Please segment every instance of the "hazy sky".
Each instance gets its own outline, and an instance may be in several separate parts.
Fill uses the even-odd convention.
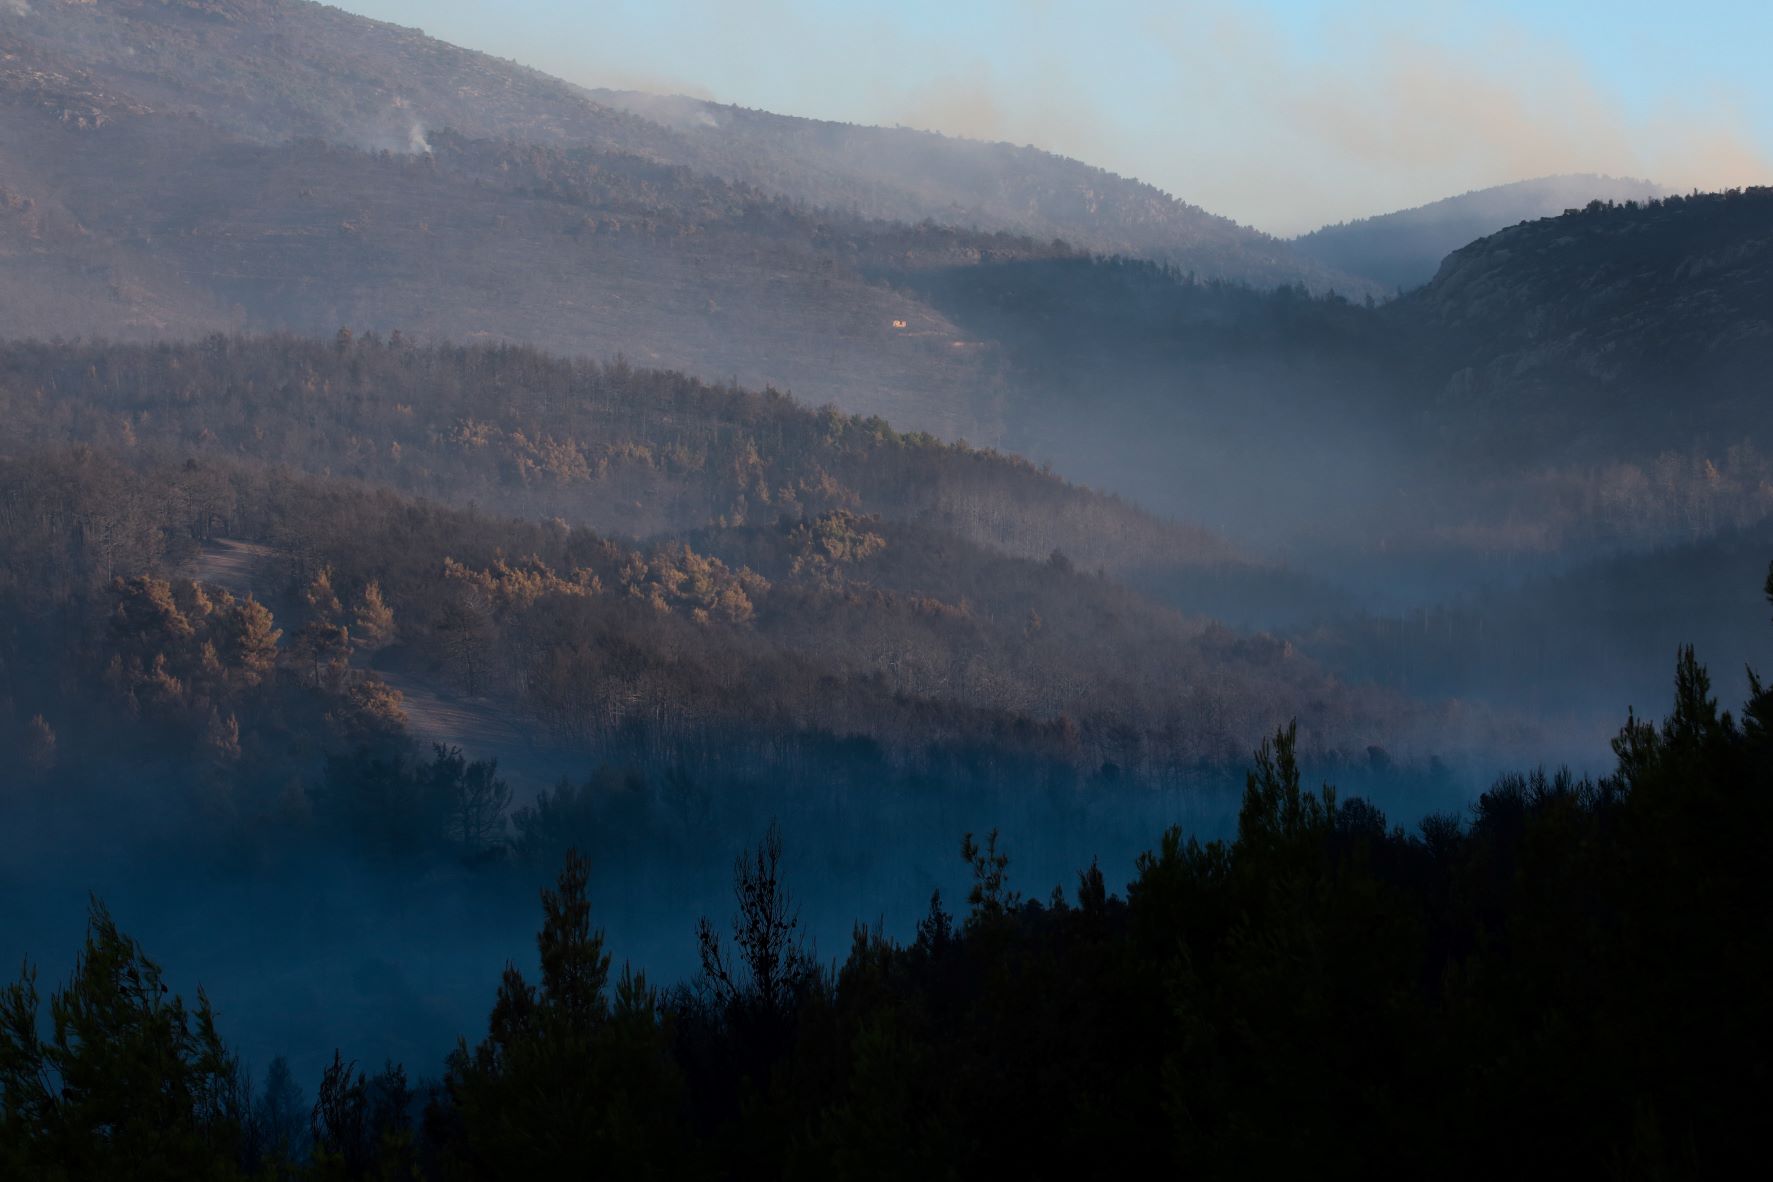
[[[1645,176],[1681,188],[1773,181],[1773,91],[1766,48],[1773,43],[1773,3],[1613,0],[1175,0],[604,0],[346,0],[343,7],[523,62],[584,84],[679,92],[787,113],[858,122],[900,124],[1045,147],[1150,181],[1193,203],[1282,234],[1506,181],[1571,170]]]

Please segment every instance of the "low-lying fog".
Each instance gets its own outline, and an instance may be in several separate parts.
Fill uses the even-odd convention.
[[[273,1056],[285,1055],[309,1095],[335,1048],[366,1065],[400,1061],[415,1078],[435,1077],[457,1037],[482,1038],[500,973],[508,962],[533,970],[543,867],[512,864],[468,867],[444,859],[380,865],[355,856],[302,847],[240,863],[146,812],[142,801],[109,798],[114,789],[94,788],[91,809],[16,828],[0,842],[0,959],[38,965],[42,990],[65,977],[83,934],[89,896],[104,900],[124,931],[138,939],[189,1003],[200,985],[215,1005],[224,1037],[260,1073]],[[818,792],[735,807],[706,831],[697,849],[636,845],[592,850],[593,919],[604,928],[616,967],[627,961],[664,986],[691,981],[697,970],[694,930],[704,914],[724,925],[732,910],[731,858],[779,815],[785,836],[787,882],[801,909],[801,925],[826,964],[844,960],[855,923],[880,924],[888,934],[907,940],[939,888],[947,911],[964,914],[969,873],[959,854],[961,834],[999,827],[1014,889],[1043,902],[1057,885],[1074,897],[1078,873],[1096,858],[1117,890],[1134,875],[1134,860],[1172,823],[1203,841],[1233,833],[1241,784],[1227,779],[1175,792],[1099,785],[1084,791],[962,802],[934,797],[845,801]],[[1342,798],[1363,792],[1406,828],[1430,812],[1460,810],[1487,773],[1355,774],[1344,768]]]

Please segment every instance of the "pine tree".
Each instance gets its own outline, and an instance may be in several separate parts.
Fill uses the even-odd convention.
[[[283,633],[275,627],[272,613],[250,595],[233,606],[224,629],[226,665],[244,688],[261,685],[273,675]]]
[[[610,962],[601,931],[591,926],[587,864],[571,851],[554,887],[542,893],[544,921],[537,940],[541,976],[534,986],[513,965],[506,968],[489,1021],[488,1037],[471,1051],[464,1041],[453,1055],[446,1084],[452,1107],[447,1120],[452,1160],[466,1176],[475,1178],[552,1177],[609,1171],[618,1176],[673,1176],[672,1163],[682,1146],[672,1132],[680,1115],[681,1087],[669,1056],[656,998],[643,979],[624,972],[613,1011],[607,994]]]
[[[209,1002],[200,990],[195,1011],[168,990],[159,966],[118,929],[102,902],[92,901],[86,942],[67,984],[50,996],[51,1035],[42,1039],[35,974],[31,969],[0,994],[0,1141],[24,1171],[14,1176],[36,1178],[229,1179],[237,1176],[243,1093],[237,1066],[217,1032]]]
[[[371,580],[365,587],[353,611],[352,636],[359,647],[371,651],[384,647],[394,639],[395,631],[394,613],[384,599],[378,581]]]

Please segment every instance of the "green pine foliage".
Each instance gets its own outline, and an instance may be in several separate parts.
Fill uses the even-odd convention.
[[[240,1073],[217,1031],[210,1003],[200,991],[194,1009],[169,992],[160,967],[116,926],[105,906],[92,902],[86,941],[67,983],[50,994],[46,1030],[33,968],[0,993],[0,1175],[49,1181],[93,1179],[218,1180],[235,1178],[245,1107]]]
[[[446,1176],[466,1178],[559,1178],[594,1166],[616,1177],[670,1177],[683,1143],[672,1122],[681,1107],[681,1081],[668,1053],[667,1032],[657,993],[640,974],[624,969],[611,998],[609,988],[610,957],[601,932],[591,926],[586,864],[575,852],[569,852],[555,888],[542,892],[544,923],[538,938],[540,980],[532,986],[514,966],[505,970],[485,1039],[471,1049],[464,1039],[449,1060],[446,1104],[432,1112],[433,1128],[448,1147]]]

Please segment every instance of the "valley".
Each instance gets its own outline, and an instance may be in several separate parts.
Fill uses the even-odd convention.
[[[0,953],[27,967],[0,994],[0,1177],[308,1182],[379,1179],[1099,1176],[1138,1160],[1208,1176],[1711,1177],[1748,1141],[1768,1098],[1763,831],[1773,757],[1773,640],[1773,190],[1738,128],[1583,92],[1496,84],[1519,42],[1462,38],[1494,15],[1200,6],[1081,15],[1066,5],[605,11],[526,0],[584,38],[644,26],[674,49],[819,21],[857,31],[848,99],[908,97],[924,124],[1030,128],[995,108],[1030,70],[1058,134],[1100,120],[1120,152],[1185,181],[1249,128],[1287,124],[1201,188],[1324,216],[1355,177],[1373,213],[1282,237],[1147,182],[1034,146],[750,108],[697,82],[637,90],[650,40],[608,78],[568,80],[398,24],[306,0],[0,0]],[[1073,61],[1051,28],[1116,30],[1114,61]],[[833,67],[783,51],[763,68],[831,90]],[[1686,185],[1705,152],[1732,166],[1728,184]]]

